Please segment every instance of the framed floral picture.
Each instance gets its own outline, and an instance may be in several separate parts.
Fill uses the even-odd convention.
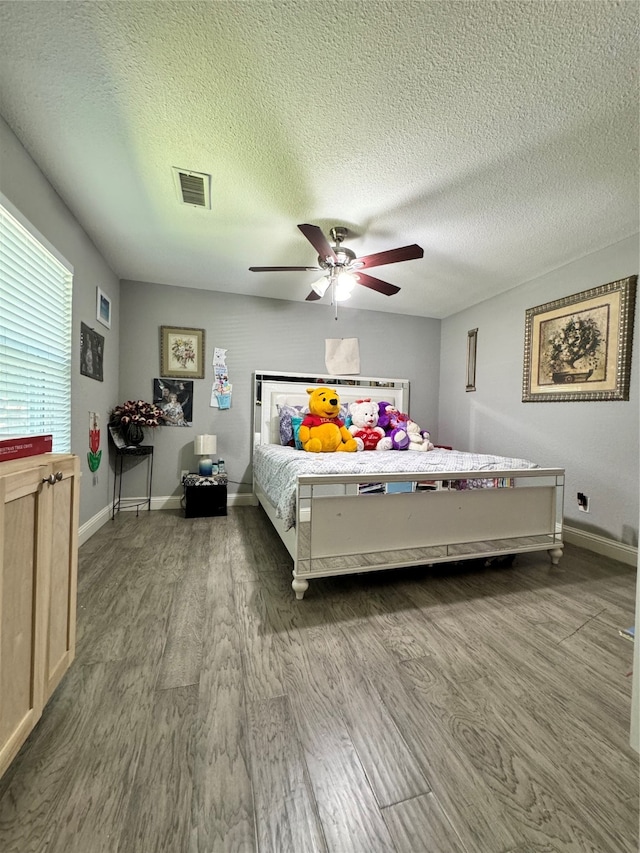
[[[161,376],[166,377],[194,379],[204,377],[205,366],[204,362],[205,350],[205,329],[181,328],[161,326]]]
[[[633,326],[637,277],[635,275],[529,309],[526,313],[523,386],[523,402],[556,402],[628,400],[630,379]]]

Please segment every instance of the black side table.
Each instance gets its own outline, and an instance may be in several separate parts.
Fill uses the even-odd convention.
[[[112,516],[112,520],[115,519],[115,515],[122,507],[136,507],[136,516],[138,516],[140,507],[146,506],[149,511],[151,510],[151,499],[154,445],[139,445],[120,448],[116,448]],[[121,499],[123,464],[125,457],[147,457],[148,461],[147,496],[144,500],[129,498]]]
[[[188,474],[184,479],[185,513],[185,518],[227,516],[227,474],[214,474],[207,476],[201,476],[197,474]]]

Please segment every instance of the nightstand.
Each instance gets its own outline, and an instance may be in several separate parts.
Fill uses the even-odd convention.
[[[221,516],[227,516],[227,474],[214,474],[210,476],[201,476],[197,474],[187,474],[184,479],[184,496],[185,518]]]

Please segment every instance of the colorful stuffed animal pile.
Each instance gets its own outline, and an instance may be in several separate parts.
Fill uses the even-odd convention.
[[[392,449],[392,440],[385,436],[384,429],[378,425],[379,415],[378,405],[369,398],[350,403],[349,408],[352,424],[348,429],[357,442],[357,450],[387,450]]]
[[[355,452],[357,448],[357,443],[338,415],[340,411],[340,401],[338,393],[334,390],[327,387],[307,388],[309,396],[309,414],[305,416],[299,428],[299,438],[303,449],[309,452]]]
[[[430,436],[428,432],[422,430],[417,423],[411,420],[408,414],[401,412],[389,402],[383,401],[378,403],[379,414],[378,425],[384,428],[386,436],[392,440],[392,448],[398,450],[410,450],[428,451],[434,449],[434,445],[430,441]]]

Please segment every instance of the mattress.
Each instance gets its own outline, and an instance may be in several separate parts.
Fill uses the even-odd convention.
[[[366,475],[365,482],[373,475],[384,473],[439,474],[443,472],[492,472],[538,468],[538,465],[526,459],[439,449],[427,452],[411,451],[400,451],[345,453],[309,453],[290,447],[273,444],[256,445],[253,461],[253,477],[275,509],[277,517],[282,518],[286,530],[294,527],[296,518],[296,478],[301,475],[358,474]],[[477,486],[486,485],[480,477]]]

